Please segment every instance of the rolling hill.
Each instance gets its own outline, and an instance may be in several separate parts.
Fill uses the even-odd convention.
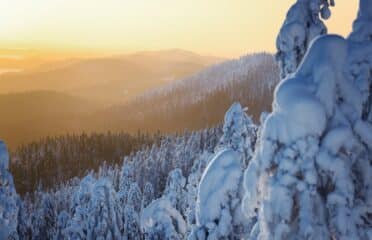
[[[13,148],[46,136],[54,136],[69,133],[119,131],[134,133],[140,129],[144,132],[155,132],[159,130],[165,133],[200,129],[221,123],[225,112],[233,102],[238,101],[249,108],[249,114],[257,120],[261,112],[270,110],[271,106],[273,89],[278,81],[278,70],[272,55],[263,53],[244,56],[238,59],[226,61],[206,67],[198,72],[192,72],[201,67],[205,59],[194,54],[176,50],[164,52],[146,52],[125,56],[120,56],[115,59],[99,59],[70,64],[42,73],[45,78],[33,79],[35,83],[32,87],[32,91],[0,95],[0,109],[2,114],[0,120],[0,138],[4,139]],[[126,89],[132,89],[126,101],[124,97],[120,98],[120,87],[125,85]],[[76,81],[64,80],[70,76],[82,76]],[[11,85],[22,84],[25,79],[20,78]],[[170,80],[161,78],[165,76],[173,76]],[[115,72],[115,75],[105,78],[111,72]],[[89,80],[91,75],[95,75],[94,80]],[[190,66],[181,63],[189,62]],[[65,91],[54,91],[58,88]],[[12,76],[21,76],[16,73]],[[212,57],[208,62],[214,61]],[[106,83],[103,79],[109,79]],[[111,101],[106,99],[112,97]],[[102,99],[96,96],[100,95]]]
[[[89,59],[74,59],[46,64],[35,69],[27,71],[15,73],[8,73],[0,75],[0,94],[40,90],[57,91],[85,98],[102,104],[109,105],[121,103],[149,89],[179,78],[185,77],[221,60],[220,58],[214,57],[202,56],[186,51],[174,49],[168,50],[148,52],[142,52],[126,55]]]
[[[86,115],[98,110],[98,105],[84,99],[66,94],[52,91],[34,91],[30,92],[5,94],[0,95],[0,109],[1,113],[0,118],[0,138],[6,141],[10,147],[12,147],[38,139],[43,136],[50,136],[68,133],[78,132],[84,125],[84,121],[79,121]]]

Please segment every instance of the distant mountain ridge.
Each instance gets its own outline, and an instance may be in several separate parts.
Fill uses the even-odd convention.
[[[0,75],[0,94],[7,93],[41,90],[59,91],[93,100],[107,105],[124,102],[128,99],[144,91],[170,81],[190,75],[208,66],[221,60],[221,58],[213,57],[206,57],[186,51],[180,50],[163,50],[165,51],[141,52],[132,54],[117,56],[87,59],[73,59],[47,64],[33,70],[16,73],[11,73]]]
[[[129,96],[127,101],[120,102],[116,100],[114,104],[103,104],[95,98],[84,96],[83,92],[102,94],[109,93],[115,94],[118,90],[118,85],[111,85],[112,89],[102,87],[90,89],[81,89],[76,93],[72,91],[59,92],[52,90],[37,90],[20,93],[0,94],[0,107],[2,114],[0,121],[0,138],[4,139],[12,148],[48,136],[54,136],[69,133],[119,131],[134,133],[141,129],[142,132],[155,132],[159,130],[164,133],[185,131],[185,129],[196,130],[216,125],[221,123],[225,112],[233,102],[239,101],[244,106],[248,106],[248,113],[257,120],[261,112],[270,110],[274,88],[279,79],[278,69],[272,55],[264,53],[243,56],[238,59],[230,60],[214,64],[180,78],[166,82],[158,82],[159,86],[146,91],[141,91],[133,97]],[[181,62],[170,60],[172,54],[162,54],[170,70],[156,69],[155,63],[162,60],[156,57],[158,53],[154,52],[146,52],[144,58],[140,52],[137,57],[130,56],[132,68],[123,70],[122,74],[132,71],[134,76],[142,75],[165,76],[164,72],[176,72],[175,69],[180,70],[179,76],[186,75],[185,68],[174,68],[170,66],[182,66]],[[109,60],[96,59],[75,64],[69,66],[71,72],[79,69],[95,67],[96,75],[104,79],[105,71],[102,65]],[[119,69],[126,62],[125,57],[117,57],[123,59],[111,59],[109,65]],[[188,56],[180,60],[190,62],[194,55],[184,54]],[[118,76],[114,82],[112,77],[110,82],[120,84],[123,80]],[[144,66],[151,66],[152,70],[138,71]],[[147,59],[139,66],[140,59]],[[133,81],[125,84],[136,84],[132,77]],[[72,84],[65,83],[65,89]],[[53,73],[63,70],[56,68]]]

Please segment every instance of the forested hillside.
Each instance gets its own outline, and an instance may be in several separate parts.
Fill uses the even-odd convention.
[[[121,165],[123,162],[123,156],[127,156],[147,147],[158,144],[162,138],[161,133],[151,134],[143,134],[139,132],[135,135],[131,135],[123,132],[115,133],[107,132],[109,133],[101,133],[65,135],[54,137],[48,137],[17,148],[11,155],[11,162],[10,167],[15,179],[15,184],[20,194],[31,193],[39,187],[45,190],[53,188],[75,177],[81,177],[91,171],[95,171],[104,164],[110,166]]]
[[[94,115],[93,119],[101,119],[101,125],[96,125],[96,128],[103,129],[108,126],[119,129],[124,127],[131,130],[138,128],[150,131],[159,130],[163,132],[170,132],[179,131],[185,129],[200,129],[218,124],[222,122],[224,114],[231,104],[237,101],[243,105],[248,107],[250,113],[257,122],[261,112],[271,110],[272,97],[274,88],[279,79],[278,75],[279,71],[272,55],[263,53],[249,55],[233,60],[223,62],[210,67],[194,75],[168,84],[162,87],[154,89],[143,94],[127,104],[110,108],[107,110],[98,112]]]
[[[46,90],[51,91],[56,91],[84,98],[89,101],[100,103],[107,106],[114,104],[122,103],[146,90],[180,78],[186,77],[222,60],[216,57],[202,56],[191,52],[174,49],[169,50],[140,52],[130,54],[125,54],[117,56],[106,56],[90,58],[74,59],[58,62],[50,62],[31,70],[27,70],[16,73],[11,73],[0,75],[0,94]]]
[[[81,163],[87,168],[92,157],[95,170],[67,180],[47,189],[40,188],[21,198],[17,193],[9,167],[9,152],[4,142],[0,141],[0,239],[36,239],[179,240],[183,239],[194,240],[295,240],[299,239],[340,240],[372,240],[372,53],[372,0],[360,0],[358,14],[353,24],[353,30],[347,38],[334,34],[328,34],[325,22],[331,15],[330,7],[335,5],[334,0],[297,0],[289,10],[278,35],[276,60],[280,70],[280,77],[268,78],[279,73],[270,55],[260,55],[250,62],[249,57],[214,66],[204,72],[208,78],[202,78],[203,72],[139,98],[132,103],[133,109],[120,107],[104,112],[105,124],[114,124],[111,118],[113,110],[121,117],[121,124],[144,119],[155,123],[179,120],[191,125],[188,118],[178,119],[173,116],[174,112],[185,111],[189,114],[213,122],[203,111],[210,110],[202,104],[209,101],[209,94],[223,94],[215,98],[221,105],[236,98],[246,99],[248,107],[236,102],[229,107],[223,118],[223,125],[180,134],[147,136],[139,134],[135,137],[127,135],[85,135],[51,139],[23,147],[15,158],[20,164],[36,154],[37,175],[55,166],[50,166],[61,160],[60,156],[67,156],[67,164]],[[250,110],[250,95],[254,99],[271,86],[276,83],[271,112],[253,113],[260,121],[253,121]],[[134,149],[144,142],[146,146],[128,155],[128,151],[123,152],[121,163],[116,152],[125,141]],[[257,82],[257,89],[241,89],[241,82],[252,82],[254,78],[266,80]],[[157,119],[155,111],[170,111],[166,117]],[[108,155],[111,163],[98,166],[98,161]],[[195,108],[198,112],[187,112],[190,106],[202,106],[206,109]],[[135,117],[124,117],[130,110],[136,113]],[[224,66],[233,72],[226,74]],[[73,167],[79,174],[84,171]],[[53,181],[55,176],[46,176]],[[263,59],[257,66],[257,59]],[[170,128],[181,124],[176,122]],[[166,96],[173,100],[168,103]],[[223,95],[227,100],[220,100]]]
[[[138,130],[155,133],[160,130],[165,133],[180,132],[186,130],[198,130],[216,125],[221,123],[225,112],[233,102],[238,101],[249,108],[250,113],[256,122],[262,111],[270,111],[274,86],[278,81],[278,69],[271,54],[252,54],[233,60],[226,61],[209,67],[188,77],[170,81],[165,81],[163,86],[144,93],[123,104],[112,106],[103,105],[82,96],[78,97],[72,93],[67,94],[53,91],[35,91],[0,95],[0,106],[3,114],[0,120],[1,137],[5,140],[11,149],[49,136],[56,136],[68,133],[75,134],[110,131],[115,132],[122,131],[135,134]],[[171,74],[172,70],[168,69],[171,60],[175,60],[177,65],[186,58],[199,62],[194,55],[182,52],[174,56],[173,51],[168,53],[141,53],[129,57],[134,62],[146,61],[145,65],[155,71],[156,65],[151,65],[158,57],[160,62],[164,62],[164,70],[159,70],[159,72]],[[65,85],[62,80],[59,84]],[[175,73],[174,77],[180,76]]]

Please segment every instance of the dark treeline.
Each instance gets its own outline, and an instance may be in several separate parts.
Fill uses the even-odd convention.
[[[12,154],[11,168],[18,193],[22,194],[33,191],[40,185],[46,190],[76,176],[81,177],[91,170],[97,170],[104,162],[108,165],[122,164],[123,157],[153,144],[158,144],[163,136],[159,133],[152,134],[144,133],[130,134],[122,132],[115,133],[107,132],[108,133],[76,134],[59,136],[57,137],[47,137],[35,142],[17,148]]]

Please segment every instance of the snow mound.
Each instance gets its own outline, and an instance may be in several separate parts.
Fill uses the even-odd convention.
[[[211,161],[208,165],[203,175],[199,186],[196,210],[197,226],[205,226],[211,230],[217,228],[218,230],[218,235],[225,236],[231,231],[232,223],[231,209],[230,208],[234,201],[238,201],[237,196],[237,191],[238,191],[242,173],[239,157],[235,151],[231,150],[225,150],[218,153]]]
[[[149,239],[182,239],[182,237],[186,232],[186,223],[181,214],[174,208],[169,200],[165,198],[161,198],[156,200],[155,200],[146,207],[143,211],[141,215],[141,228],[145,235],[149,236]]]

